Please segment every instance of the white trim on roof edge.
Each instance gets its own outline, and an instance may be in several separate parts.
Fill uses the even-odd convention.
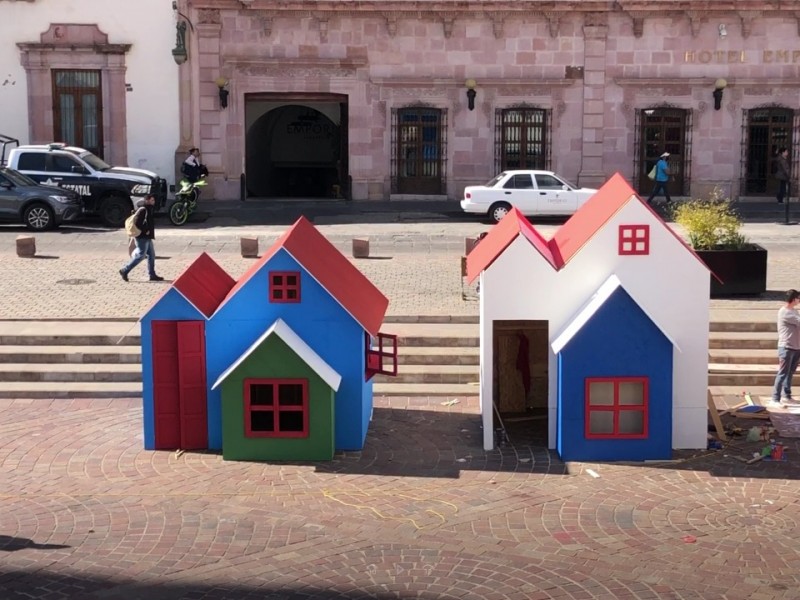
[[[309,366],[336,392],[341,382],[341,376],[295,333],[287,323],[279,318],[222,373],[210,389],[214,390],[253,352],[272,334],[276,334]]]
[[[646,309],[627,289],[616,275],[612,274],[597,290],[589,300],[567,324],[551,343],[551,347],[554,353],[558,354],[583,327],[609,298],[617,288],[622,288],[636,303],[639,307],[678,351],[681,352],[680,348],[674,340],[649,313]]]

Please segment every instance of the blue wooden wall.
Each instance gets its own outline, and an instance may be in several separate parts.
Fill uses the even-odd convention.
[[[557,448],[562,460],[578,461],[670,459],[672,450],[672,398],[673,348],[671,343],[623,288],[618,288],[562,350],[558,357],[558,401]],[[588,440],[585,436],[585,379],[595,377],[647,377],[649,381],[649,434],[647,439]]]
[[[279,318],[283,319],[317,354],[343,377],[335,401],[335,445],[337,450],[357,450],[363,447],[372,406],[371,383],[364,382],[364,330],[326,290],[303,269],[285,249],[281,249],[258,271],[212,316],[206,327],[207,355],[209,446],[214,449],[222,448],[221,411],[221,391],[209,389],[223,371],[230,365]],[[269,271],[299,271],[301,276],[301,303],[269,303]]]

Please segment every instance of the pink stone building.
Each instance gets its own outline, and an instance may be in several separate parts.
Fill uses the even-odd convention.
[[[703,195],[717,185],[733,197],[773,197],[777,185],[771,173],[778,148],[788,147],[797,168],[800,104],[800,1],[728,0],[620,0],[613,2],[590,0],[464,2],[453,0],[284,0],[179,0],[178,9],[194,26],[188,34],[188,61],[180,67],[180,153],[197,144],[211,171],[216,199],[247,197],[346,197],[356,200],[415,198],[459,199],[465,185],[483,182],[505,168],[547,168],[583,185],[596,187],[617,170],[630,179],[640,192],[648,192],[652,183],[645,176],[661,153],[667,150],[675,177],[670,190],[676,196]]]

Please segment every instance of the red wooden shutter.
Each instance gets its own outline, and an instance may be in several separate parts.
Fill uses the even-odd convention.
[[[181,443],[180,448],[186,450],[207,448],[207,409],[204,338],[204,321],[182,321],[177,323],[177,339],[180,400],[180,431]]]
[[[371,344],[371,339],[369,334],[365,334],[366,344],[366,381],[376,374],[382,374],[392,376],[397,376],[397,335],[381,333],[377,333],[378,349],[372,349]]]
[[[154,413],[155,449],[178,449],[181,445],[179,373],[178,356],[177,329],[174,322],[168,321],[152,321],[152,342]]]

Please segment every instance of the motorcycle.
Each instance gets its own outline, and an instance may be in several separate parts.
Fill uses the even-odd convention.
[[[196,181],[192,182],[187,179],[180,180],[180,189],[176,194],[175,199],[169,210],[169,219],[175,226],[180,226],[186,223],[190,215],[195,211],[200,194],[200,189],[208,184],[204,177]]]

